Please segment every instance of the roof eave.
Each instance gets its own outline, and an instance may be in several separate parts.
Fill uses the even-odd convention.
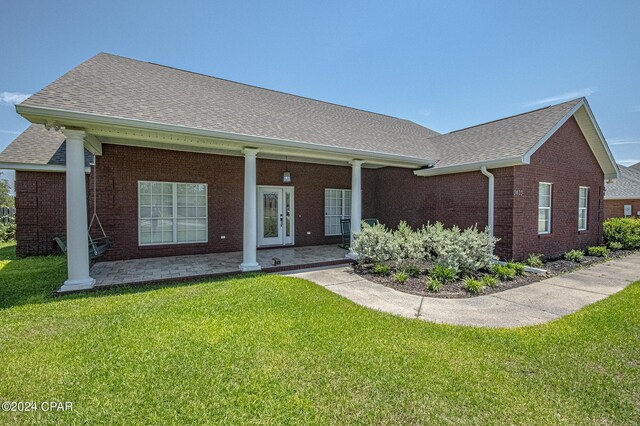
[[[520,156],[501,159],[476,162],[457,165],[447,166],[439,168],[427,168],[413,171],[416,176],[433,176],[467,172],[478,171],[484,166],[489,169],[493,169],[506,167],[510,167],[529,164]]]
[[[25,118],[33,123],[43,124],[49,121],[55,121],[62,125],[73,125],[78,126],[95,124],[147,130],[221,139],[239,142],[246,144],[259,144],[267,146],[289,149],[296,148],[334,154],[363,160],[382,165],[395,165],[401,167],[416,168],[433,165],[437,161],[428,159],[422,159],[410,156],[362,150],[298,141],[258,136],[214,130],[202,129],[150,121],[104,115],[44,107],[29,106],[20,104],[16,106],[16,111]]]
[[[0,169],[3,169],[19,171],[42,172],[62,173],[66,172],[66,165],[50,164],[36,164],[28,163],[10,162],[0,161]],[[85,167],[85,173],[90,173],[90,167]]]

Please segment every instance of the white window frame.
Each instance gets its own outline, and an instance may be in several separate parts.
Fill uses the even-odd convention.
[[[538,235],[546,235],[551,233],[552,227],[552,215],[553,193],[553,184],[546,182],[539,182],[538,195],[538,221],[537,219],[538,226]],[[549,206],[541,206],[540,189],[543,185],[549,186]],[[547,214],[548,220],[547,231],[540,231],[540,227],[539,216],[540,210],[548,210],[548,216]]]
[[[347,194],[352,194],[352,189],[329,188],[325,188],[324,193],[324,206],[325,212],[324,235],[327,236],[332,236],[341,235],[340,227],[337,233],[327,233],[327,217],[339,217],[342,219],[351,218],[351,214],[345,215],[346,206]],[[342,199],[341,206],[341,215],[330,215],[326,213],[327,209],[327,191],[340,191]],[[349,204],[349,210],[352,208]]]
[[[181,245],[186,244],[203,244],[208,243],[208,184],[204,183],[182,182],[152,181],[141,180],[138,183],[138,241],[139,246]],[[141,199],[141,183],[148,183],[152,184],[156,183],[163,184],[172,184],[172,204],[173,238],[171,242],[142,242],[141,221],[142,223],[141,210],[142,206]],[[177,224],[178,220],[178,201],[178,190],[177,192],[178,185],[204,185],[206,202],[204,206],[205,212],[205,217],[195,217],[191,219],[204,219],[205,223],[205,240],[178,241],[178,228]]]
[[[584,231],[588,230],[588,213],[589,191],[589,187],[581,186],[579,187],[578,218],[578,231]],[[584,207],[581,207],[582,193],[583,189],[585,192],[584,203]],[[584,222],[583,227],[580,226],[580,222],[584,213]]]

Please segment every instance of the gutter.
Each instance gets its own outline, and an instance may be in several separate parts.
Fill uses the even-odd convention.
[[[43,107],[35,107],[24,105],[16,105],[16,111],[31,122],[44,123],[47,119],[65,121],[74,121],[78,124],[93,124],[117,126],[153,131],[175,133],[186,135],[214,138],[279,147],[304,149],[346,155],[356,158],[365,158],[383,161],[391,161],[407,163],[416,167],[434,165],[436,160],[422,159],[410,156],[392,154],[376,151],[370,151],[332,146],[321,144],[228,132],[195,128],[178,125],[174,125],[151,121],[118,117],[114,117],[91,113],[87,113]]]
[[[521,155],[508,158],[490,161],[484,161],[450,166],[426,168],[415,170],[414,173],[417,176],[432,176],[467,172],[478,171],[483,166],[494,168],[511,167],[521,165],[530,164]]]
[[[6,162],[0,162],[0,169],[3,169],[19,171],[41,172],[66,173],[66,165],[44,164],[32,164],[28,163]],[[85,173],[90,173],[90,167],[85,167]]]
[[[488,177],[488,232],[491,237],[495,236],[494,235],[494,212],[495,190],[495,179],[493,174],[488,171],[485,165],[482,165],[480,171],[481,169],[482,174]]]

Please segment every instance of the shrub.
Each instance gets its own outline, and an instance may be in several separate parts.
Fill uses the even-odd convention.
[[[425,258],[427,249],[426,244],[426,235],[422,230],[415,232],[410,227],[405,221],[401,221],[396,231],[393,232],[393,247],[391,251],[394,255],[396,260],[399,264],[408,260],[420,260]]]
[[[623,249],[627,249],[632,250],[640,248],[640,218],[611,218],[604,221],[604,226],[603,226],[605,242],[608,245],[615,242],[621,244]]]
[[[506,266],[513,270],[517,276],[521,276],[525,274],[525,270],[524,265],[518,262],[510,262],[506,263]]]
[[[415,278],[419,276],[421,272],[420,268],[414,265],[408,265],[403,268],[403,271],[410,276]]]
[[[378,263],[397,258],[396,249],[393,233],[388,230],[384,225],[378,224],[373,226],[363,223],[362,230],[354,237],[354,250],[358,256],[358,262],[363,263],[367,262]]]
[[[390,273],[390,268],[388,265],[380,264],[376,264],[374,267],[374,274],[384,276],[388,276]]]
[[[497,239],[492,237],[486,232],[480,231],[475,227],[468,228],[462,231],[457,227],[448,229],[438,222],[422,229],[427,247],[427,255],[437,263],[453,269],[458,272],[474,272],[489,267],[495,257],[493,253]]]
[[[409,277],[409,276],[406,272],[402,271],[395,273],[394,280],[398,283],[403,283],[407,281]]]
[[[0,223],[0,241],[5,242],[15,240],[16,234],[16,227],[15,220],[12,216],[7,219],[7,223]]]
[[[610,251],[606,246],[592,246],[587,249],[588,256],[592,256],[605,257],[609,255]]]
[[[529,254],[525,262],[527,265],[536,268],[540,268],[544,266],[544,264],[542,260],[542,256],[543,255],[531,253],[533,254]]]
[[[623,246],[621,243],[614,241],[608,244],[608,246],[611,250],[616,251],[620,250],[624,247]]]
[[[428,291],[434,292],[438,292],[442,289],[443,285],[439,280],[433,277],[429,277],[428,279],[427,277],[427,287]]]
[[[492,269],[493,273],[498,279],[503,280],[512,280],[515,278],[516,272],[511,268],[505,265],[495,264]]]
[[[584,256],[584,252],[581,250],[575,250],[575,249],[565,253],[565,256],[564,256],[566,260],[575,262],[579,262],[582,260]]]
[[[464,289],[468,292],[472,294],[476,294],[480,293],[483,289],[484,287],[481,281],[472,277],[466,277],[464,280]]]
[[[481,281],[484,286],[491,287],[495,287],[498,285],[498,281],[494,276],[490,275],[486,274],[488,275],[484,275],[481,279]]]
[[[430,276],[444,284],[450,283],[456,280],[457,274],[455,269],[443,265],[437,264],[431,271]]]

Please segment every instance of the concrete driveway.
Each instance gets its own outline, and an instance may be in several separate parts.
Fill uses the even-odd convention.
[[[493,294],[463,299],[449,299],[426,297],[404,293],[364,279],[353,272],[350,266],[327,269],[303,271],[289,275],[306,279],[324,287],[363,306],[400,316],[447,324],[503,328],[507,328],[545,323],[576,311],[621,290],[631,283],[640,279],[640,253],[613,260],[539,282]]]

